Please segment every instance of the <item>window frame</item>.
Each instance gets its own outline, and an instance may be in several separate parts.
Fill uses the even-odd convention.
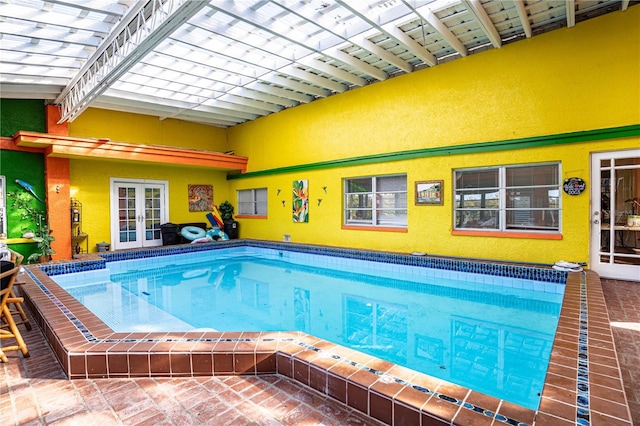
[[[453,171],[453,183],[452,228],[454,233],[459,234],[466,232],[472,232],[503,233],[507,235],[559,235],[562,231],[562,197],[561,162],[543,162],[541,163],[534,163],[455,169]],[[555,183],[519,185],[508,182],[508,172],[518,169],[541,167],[546,166],[555,167]],[[497,186],[478,187],[467,190],[458,187],[458,174],[475,171],[488,173],[497,172]],[[465,192],[474,193],[497,193],[498,206],[460,207],[461,201],[458,197]],[[554,207],[549,201],[546,206],[517,207],[515,197],[510,204],[509,197],[517,193],[523,193],[523,202],[535,192],[542,190],[547,190],[547,201],[555,199],[558,201]],[[480,220],[477,226],[463,226],[463,212],[491,213],[487,216],[497,218],[496,227],[482,226]],[[529,217],[529,223],[514,223],[510,217]],[[536,214],[540,217],[536,224],[530,224]],[[551,196],[554,191],[558,196]],[[550,220],[551,226],[545,223]]]
[[[395,173],[393,174],[361,176],[343,178],[343,229],[370,229],[398,231],[405,232],[408,226],[408,181],[407,174],[401,173]],[[383,207],[378,205],[378,201],[383,194],[404,194],[405,202],[405,207]],[[397,177],[404,178],[404,190],[379,190],[378,179]],[[371,191],[367,192],[349,192],[349,181],[371,179]],[[354,194],[370,196],[371,200],[371,207],[349,207],[349,196]],[[397,211],[404,210],[405,216],[392,216],[399,219],[401,220],[379,221],[381,211]],[[363,211],[367,211],[371,213],[371,219],[349,219],[349,213],[356,210]]]
[[[235,217],[246,217],[244,218],[258,217],[262,218],[267,217],[268,211],[268,187],[260,187],[258,188],[254,188],[240,189],[236,190],[236,202],[238,207],[238,211]],[[251,201],[240,201],[240,194],[244,192],[251,192]],[[242,212],[242,208],[243,204],[251,204],[253,213]],[[264,190],[265,197],[263,201],[257,199],[258,191],[262,191],[260,190]],[[264,213],[260,213],[259,207],[263,202],[264,208]]]

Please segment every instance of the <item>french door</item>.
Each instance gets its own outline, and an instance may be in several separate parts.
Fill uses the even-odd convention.
[[[593,153],[591,157],[591,221],[590,268],[603,277],[623,280],[640,281],[640,149],[598,153]]]
[[[165,223],[168,216],[167,181],[134,180],[111,178],[111,230],[112,246],[115,250],[156,246],[162,245],[161,224]]]

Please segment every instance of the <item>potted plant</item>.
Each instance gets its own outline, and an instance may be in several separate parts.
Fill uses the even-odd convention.
[[[36,234],[32,239],[37,243],[38,251],[30,255],[26,260],[30,263],[44,263],[51,260],[51,255],[56,253],[51,247],[51,243],[56,240],[51,234],[48,224],[43,220],[37,229]]]
[[[51,242],[55,241],[55,237],[51,235],[52,232],[46,219],[46,215],[44,211],[32,206],[32,199],[25,194],[21,193],[7,193],[7,196],[13,198],[12,208],[20,212],[21,220],[30,220],[33,224],[33,228],[23,228],[23,231],[27,230],[23,236],[32,238],[37,244],[37,251],[28,256],[27,262],[32,263],[43,263],[51,260],[51,255],[56,253],[51,246]]]
[[[631,211],[627,219],[627,226],[632,227],[640,227],[640,203],[637,198],[629,199],[624,202],[631,203]]]
[[[222,219],[224,223],[224,232],[228,235],[230,239],[238,239],[238,233],[239,223],[233,219],[233,215],[235,210],[233,205],[228,201],[224,201],[218,206]]]

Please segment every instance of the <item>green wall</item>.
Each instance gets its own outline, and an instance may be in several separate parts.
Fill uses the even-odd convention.
[[[40,100],[4,99],[0,99],[0,136],[10,137],[18,131],[23,130],[38,132],[46,132],[46,127],[44,101]]]
[[[14,180],[19,179],[27,182],[33,186],[36,194],[44,201],[46,192],[44,186],[44,154],[27,152],[0,150],[0,174],[6,177],[6,193],[25,192]],[[44,100],[30,100],[0,99],[0,136],[9,137],[21,130],[25,131],[46,132]],[[22,220],[20,212],[11,209],[12,201],[9,197],[6,201],[7,211],[7,235],[8,239],[19,238],[24,234],[23,229],[33,228],[33,224]],[[21,253],[27,257],[36,250],[36,243],[21,243],[19,244],[8,244],[12,249]],[[32,206],[45,210],[45,204],[32,197]]]

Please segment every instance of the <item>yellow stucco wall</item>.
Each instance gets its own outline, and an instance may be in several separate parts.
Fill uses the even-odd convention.
[[[570,259],[574,261],[588,261],[590,207],[588,191],[578,196],[562,195],[562,241],[521,238],[452,236],[452,169],[458,168],[556,161],[561,161],[562,179],[574,176],[582,177],[590,188],[589,156],[592,149],[607,150],[632,148],[640,145],[639,138],[573,145],[569,148],[539,148],[497,153],[475,154],[395,162],[384,164],[285,174],[274,176],[235,180],[230,182],[232,190],[268,187],[268,219],[240,219],[240,236],[282,241],[285,235],[291,235],[291,241],[404,252],[420,251],[432,254],[529,262],[552,263],[560,259]],[[341,229],[342,213],[342,178],[349,177],[391,174],[406,173],[408,185],[408,228],[406,233]],[[293,223],[291,215],[291,187],[293,179],[309,179],[310,223]],[[444,179],[444,204],[440,206],[415,206],[414,181]],[[319,197],[323,201],[318,205]]]
[[[83,231],[89,234],[89,251],[96,251],[96,242],[111,242],[109,205],[110,201],[110,178],[164,180],[168,181],[169,216],[168,220],[174,223],[207,222],[204,213],[188,212],[187,190],[188,184],[209,184],[214,186],[214,203],[218,204],[227,199],[229,195],[225,171],[217,171],[198,168],[174,167],[163,165],[152,165],[129,162],[71,159],[70,166],[71,195],[83,203]],[[213,127],[171,119],[160,120],[156,117],[90,108],[69,125],[69,135],[74,137],[93,138],[108,138],[114,141],[152,145],[162,145],[222,152],[227,151],[226,130],[221,128]]]
[[[69,136],[85,138],[107,138],[113,141],[154,145],[158,145],[207,150],[221,152],[227,152],[226,129],[187,122],[169,118],[162,120],[156,117],[93,108],[89,108],[69,125]]]
[[[640,8],[634,7],[624,12],[616,12],[578,24],[572,28],[558,30],[484,52],[303,105],[229,129],[229,141],[236,154],[250,157],[248,171],[394,151],[529,137],[635,124],[640,121]]]
[[[132,164],[125,162],[86,160],[71,160],[70,166],[71,196],[82,202],[83,212],[82,230],[89,234],[89,251],[96,251],[96,243],[105,241],[109,243],[111,239],[110,226],[110,177],[134,179],[164,180],[168,181],[169,216],[168,221],[175,223],[200,222],[207,222],[204,212],[188,212],[187,184],[208,184],[213,185],[214,195],[214,203],[218,204],[227,199],[229,195],[225,172],[202,169],[190,169],[182,167],[159,167],[151,165],[137,164]]]
[[[640,39],[637,24],[640,20],[640,8],[633,8],[623,13],[618,12],[506,46],[318,101],[229,129],[230,146],[240,155],[249,156],[249,172],[280,167],[396,151],[496,141],[614,127],[640,123],[640,78],[613,78],[619,76],[640,76]],[[241,219],[241,236],[280,240],[288,233],[293,241],[397,251],[422,251],[435,254],[552,263],[559,259],[588,261],[590,204],[588,192],[578,196],[562,195],[562,240],[452,236],[452,172],[458,168],[556,161],[561,163],[562,179],[576,175],[590,181],[590,152],[639,147],[640,139],[624,139],[489,153],[437,157],[345,168],[302,172],[230,181],[232,191],[267,186],[269,193],[269,219]],[[383,174],[408,173],[408,233],[342,230],[342,178]],[[291,221],[291,184],[294,179],[309,179],[310,224],[296,224]],[[430,179],[444,179],[444,206],[415,206],[413,182]]]
[[[287,166],[432,147],[442,147],[617,127],[640,123],[640,78],[630,78],[640,74],[640,7],[634,7],[625,12],[616,12],[559,30],[335,96],[272,115],[227,130],[181,122],[94,109],[87,110],[70,125],[70,136],[103,137],[126,142],[156,144],[220,151],[235,150],[236,154],[249,157],[248,172],[254,172]],[[580,176],[590,185],[590,152],[640,147],[638,137],[488,153],[436,157],[272,175],[225,181],[225,173],[183,168],[81,160],[71,160],[71,186],[85,210],[85,231],[91,234],[92,243],[110,240],[107,212],[109,177],[170,180],[170,219],[174,222],[202,221],[201,214],[187,213],[186,188],[188,183],[213,183],[216,205],[226,199],[235,200],[235,190],[268,187],[269,202],[268,219],[240,219],[240,237],[281,241],[286,233],[292,241],[396,251],[422,251],[435,254],[549,263],[562,259],[588,261],[590,195],[562,196],[562,240],[452,236],[452,172],[458,168],[556,161],[561,162],[562,178]],[[342,230],[342,178],[406,172],[408,184],[408,228],[407,233]],[[291,187],[293,179],[309,179],[310,223],[295,224],[291,217]],[[414,181],[444,179],[444,206],[414,206]]]

